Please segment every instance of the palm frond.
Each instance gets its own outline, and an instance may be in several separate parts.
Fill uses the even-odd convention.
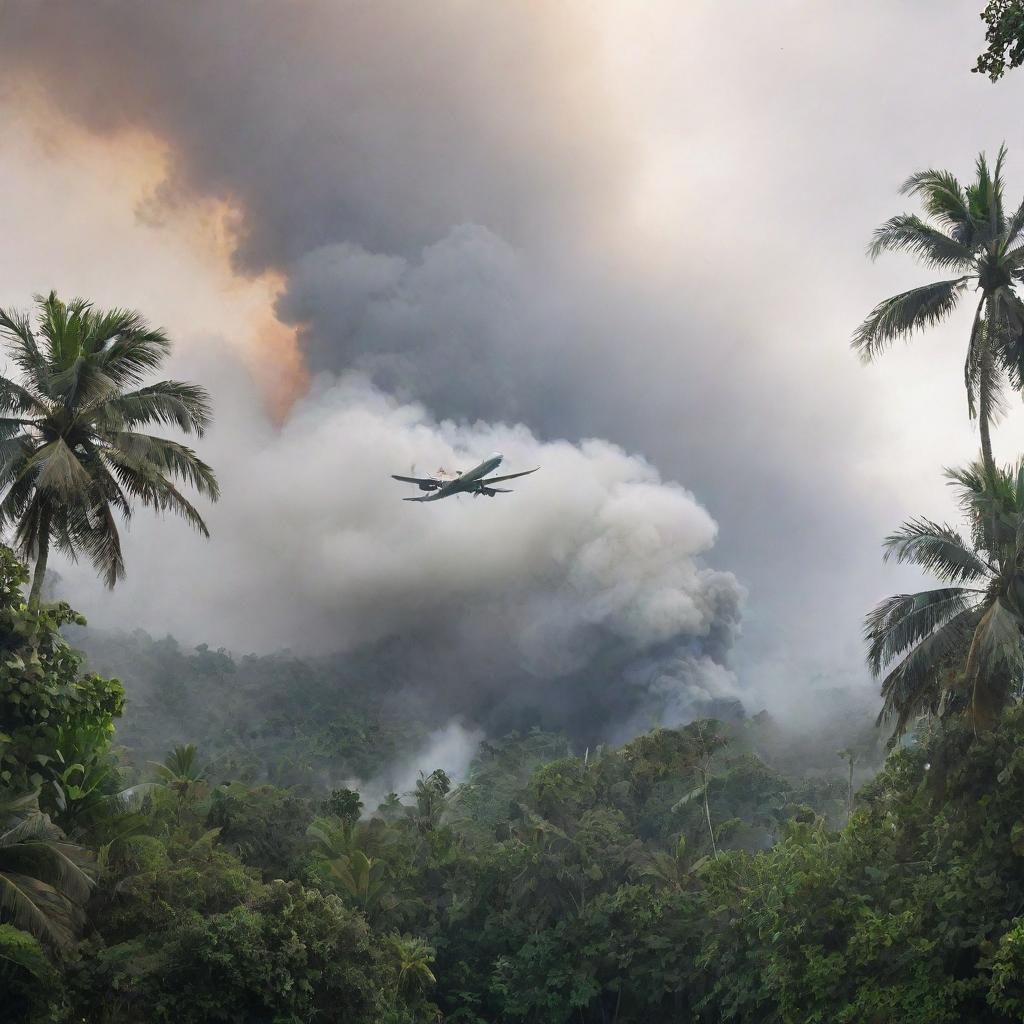
[[[141,384],[146,374],[159,369],[170,350],[170,342],[162,330],[148,328],[130,333],[121,333],[112,338],[106,346],[99,350],[95,356],[96,363],[114,381],[118,388],[136,387]]]
[[[62,401],[68,410],[75,410],[96,405],[117,394],[119,390],[118,385],[94,362],[80,355],[66,366],[53,372],[50,379],[51,394],[53,398]]]
[[[112,589],[125,575],[125,567],[118,529],[109,505],[104,503],[94,510],[93,519],[87,532],[83,532],[82,545],[94,566],[98,569],[107,586]]]
[[[33,475],[35,488],[40,492],[53,491],[64,500],[80,501],[83,494],[91,488],[91,477],[76,455],[61,437],[35,450],[25,462],[24,473]]]
[[[966,270],[972,268],[974,256],[970,248],[912,214],[903,214],[891,218],[875,230],[872,241],[868,248],[868,255],[875,260],[882,252],[910,252],[932,268],[946,270],[951,269]]]
[[[1022,202],[1010,217],[1007,222],[1006,228],[1002,237],[999,248],[1000,255],[1008,259],[1013,251],[1021,251],[1020,249],[1014,250],[1010,249],[1018,240],[1022,231],[1024,231],[1024,202]]]
[[[14,796],[0,795],[0,911],[17,926],[58,948],[70,945],[83,921],[82,909],[93,884],[86,867],[89,859],[86,851],[67,842],[62,833],[38,807],[38,792]]]
[[[62,367],[75,358],[79,351],[83,317],[88,316],[89,304],[81,299],[74,299],[67,305],[58,298],[54,290],[45,296],[40,294],[35,296],[39,317],[39,329],[47,344],[46,354],[48,366]]]
[[[199,386],[177,381],[164,381],[147,387],[123,394],[103,403],[95,412],[98,429],[124,430],[155,423],[176,425],[186,433],[202,436],[211,419],[211,406],[208,392]]]
[[[902,735],[911,720],[919,714],[935,712],[940,705],[947,678],[964,664],[980,614],[977,609],[968,609],[955,616],[918,643],[883,679],[881,687],[883,706],[878,718],[879,724],[896,719],[894,736]]]
[[[49,411],[41,395],[34,393],[30,390],[5,377],[0,376],[0,412],[21,414],[30,413],[40,416],[45,416]]]
[[[44,354],[39,347],[32,329],[30,317],[26,314],[11,310],[0,309],[0,335],[5,341],[8,352],[31,389],[39,396],[47,396],[49,392],[49,366]]]
[[[986,181],[987,193],[987,204],[990,229],[993,239],[1005,233],[1007,227],[1003,207],[1003,193],[1004,189],[1003,170],[1007,153],[1006,144],[1002,143],[998,151],[996,161],[992,172]]]
[[[1024,386],[1024,304],[1012,287],[1004,286],[996,290],[992,297],[998,329],[993,341],[993,347],[1000,369],[1006,373],[1014,390],[1021,390]]]
[[[970,713],[977,727],[986,727],[992,723],[995,715],[1005,703],[1009,695],[1008,688],[1005,684],[1008,679],[1020,679],[1024,673],[1024,647],[1022,643],[1022,620],[1020,614],[1010,607],[1002,597],[997,597],[982,616],[974,633],[964,672],[965,683],[970,695]]]
[[[869,644],[868,665],[873,675],[879,676],[886,667],[951,619],[978,606],[985,591],[957,587],[940,589],[912,594],[895,595],[883,601],[867,616],[865,624],[865,638]]]
[[[1024,494],[1018,494],[1016,483],[1022,463],[1018,463],[1016,467],[997,469],[991,483],[982,462],[976,462],[964,467],[946,469],[945,474],[950,483],[958,492],[957,501],[971,528],[973,546],[976,550],[987,552],[994,567],[1005,559],[1007,545],[1012,547],[1020,525],[1020,517],[1024,509]],[[1010,562],[1015,561],[1011,552]]]
[[[70,946],[73,942],[80,913],[53,887],[29,876],[16,872],[5,871],[0,867],[0,911],[4,911],[14,925],[58,948]]]
[[[980,153],[976,160],[976,170],[975,181],[966,187],[965,192],[972,223],[974,227],[973,244],[987,244],[997,239],[1002,229],[1001,198],[996,189],[996,181],[989,167],[985,153]],[[1002,149],[997,164],[997,173],[1000,169],[1001,159],[1004,154]]]
[[[38,450],[39,446],[33,436],[26,434],[22,434],[0,440],[0,487],[8,485],[22,474],[28,462]]]
[[[120,465],[132,468],[147,475],[153,472],[162,477],[166,476],[183,481],[200,493],[214,500],[219,499],[219,487],[213,470],[199,458],[191,448],[172,441],[137,432],[123,431],[108,436],[110,446],[105,452]]]
[[[950,229],[955,240],[963,244],[969,244],[971,235],[971,219],[963,189],[951,171],[929,169],[911,175],[900,188],[900,193],[920,198],[927,213],[942,225]]]
[[[924,518],[908,520],[883,542],[885,560],[918,565],[944,582],[963,583],[992,578],[993,570],[970,547],[963,537],[952,527],[936,523]]]
[[[970,278],[964,276],[955,279],[937,282],[907,291],[884,300],[876,306],[856,331],[851,344],[864,362],[870,362],[896,339],[909,337],[913,332],[941,321],[953,311]]]
[[[983,295],[975,309],[964,365],[964,382],[967,398],[969,418],[973,420],[977,414],[980,367],[986,341],[986,332],[985,299]]]

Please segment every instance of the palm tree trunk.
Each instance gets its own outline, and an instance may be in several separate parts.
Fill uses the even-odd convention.
[[[983,381],[979,389],[979,428],[983,463],[987,480],[990,487],[994,486],[995,474],[995,467],[990,435],[991,405],[991,398],[987,384]],[[987,362],[991,357],[987,355],[983,357]]]
[[[990,554],[995,557],[998,551],[997,528],[997,514],[995,505],[996,483],[996,469],[991,445],[990,424],[992,413],[991,395],[988,383],[990,379],[992,355],[987,343],[982,358],[982,371],[980,376],[979,397],[979,429],[985,478],[991,501],[991,529]]]
[[[708,797],[709,777],[709,772],[710,766],[706,766],[703,770],[703,800],[706,820],[712,845],[713,855],[717,860],[718,851],[710,814]]]
[[[49,544],[50,514],[48,509],[41,512],[37,545],[37,555],[29,598],[29,605],[38,605],[47,567]]]

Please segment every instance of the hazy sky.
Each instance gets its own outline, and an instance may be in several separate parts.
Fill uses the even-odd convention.
[[[367,638],[416,643],[427,679],[493,663],[502,686],[516,667],[537,680],[538,694],[603,660],[602,688],[641,673],[643,690],[801,700],[812,683],[864,680],[860,628],[865,610],[914,578],[880,562],[879,540],[909,514],[952,514],[940,468],[974,453],[960,376],[968,314],[867,369],[848,351],[850,333],[878,299],[929,277],[908,259],[863,257],[873,227],[907,206],[896,188],[913,169],[941,165],[969,177],[976,152],[1008,143],[1010,196],[1024,196],[1024,146],[1019,119],[1024,76],[993,85],[969,71],[984,39],[978,1],[794,2],[340,3],[161,5],[47,3],[8,10],[0,50],[4,246],[0,253],[0,302],[21,305],[43,288],[141,308],[177,339],[174,373],[204,380],[216,394],[219,425],[203,447],[226,484],[210,544],[138,514],[128,544],[129,581],[110,597],[93,585],[86,568],[62,568],[71,597],[98,623],[138,624],[244,649],[280,645],[325,650]],[[408,505],[387,475],[485,454],[498,445],[515,466],[537,459],[545,468],[504,499]],[[996,434],[997,455],[1009,460],[1023,448],[1024,420],[1015,411]],[[606,711],[622,720],[647,705],[616,697]]]

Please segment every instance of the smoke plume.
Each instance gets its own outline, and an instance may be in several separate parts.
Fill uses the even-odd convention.
[[[858,618],[889,585],[877,579],[877,540],[908,512],[907,486],[927,495],[935,466],[974,448],[963,421],[956,359],[929,356],[916,417],[904,374],[862,376],[845,348],[851,328],[889,286],[865,270],[862,245],[914,163],[954,161],[1003,136],[1012,94],[983,103],[950,85],[972,56],[953,8],[924,17],[909,4],[864,11],[649,4],[641,18],[629,5],[577,3],[230,2],[198,5],[52,2],[6,9],[0,64],[5,109],[54,110],[116,147],[140,131],[167,147],[167,179],[143,204],[147,221],[172,220],[196,200],[215,200],[232,211],[231,260],[239,276],[272,272],[282,285],[273,311],[298,336],[313,385],[280,425],[267,417],[236,361],[193,345],[179,352],[175,373],[201,378],[215,391],[219,424],[205,451],[225,485],[210,546],[139,516],[128,549],[130,582],[110,600],[89,589],[84,569],[70,569],[67,583],[93,620],[142,625],[237,648],[366,651],[449,710],[490,724],[534,716],[607,733],[685,716],[695,702],[739,692],[731,667],[742,593],[734,577],[706,565],[719,521],[724,535],[713,559],[753,584],[745,667],[780,688],[799,689],[804,655],[862,679]],[[464,467],[497,447],[510,469],[543,466],[507,497],[406,505],[388,473]],[[920,111],[891,146],[891,96]],[[877,52],[878,81],[864,83],[863,52]],[[261,381],[273,375],[273,345],[261,357]],[[959,429],[935,429],[938,404]],[[902,443],[908,458],[868,457]],[[936,142],[936,122],[962,137]]]

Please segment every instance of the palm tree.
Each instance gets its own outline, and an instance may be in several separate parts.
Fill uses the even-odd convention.
[[[353,849],[349,854],[339,856],[326,862],[330,875],[344,894],[372,921],[379,915],[388,913],[397,908],[399,902],[392,892],[388,878],[389,870],[387,863],[377,858],[369,857],[361,849]]]
[[[903,292],[879,303],[856,331],[851,344],[865,362],[871,362],[895,340],[908,337],[949,317],[970,287],[979,294],[969,339],[964,372],[970,418],[978,418],[983,464],[990,477],[995,472],[989,427],[1001,408],[1001,389],[1006,380],[1018,391],[1024,386],[1024,308],[1015,288],[1024,275],[1024,203],[1008,217],[1004,210],[1002,173],[1006,150],[1002,146],[991,171],[983,153],[977,158],[975,181],[963,187],[950,171],[928,170],[911,175],[901,187],[902,194],[921,197],[927,218],[905,213],[886,221],[875,232],[868,251],[872,259],[886,251],[911,253],[931,269],[952,272],[954,276]]]
[[[687,864],[687,844],[684,836],[680,836],[672,852],[656,851],[650,855],[647,863],[643,865],[639,872],[642,877],[650,878],[657,887],[680,891],[686,886],[690,870]]]
[[[205,769],[201,767],[197,749],[194,744],[178,745],[166,754],[165,759],[161,762],[149,762],[159,780],[156,786],[174,794],[176,801],[176,818],[180,822],[181,812],[184,806],[193,802],[206,792],[208,785]],[[134,787],[141,792],[144,787]]]
[[[426,776],[421,770],[414,789],[410,794],[416,799],[416,807],[415,818],[418,830],[422,833],[430,832],[439,826],[447,807],[448,795],[451,789],[451,781],[444,769],[436,769]]]
[[[313,843],[316,854],[328,861],[350,856],[357,849],[369,855],[374,855],[393,840],[384,821],[378,818],[363,822],[331,817],[316,817],[307,828],[306,835]]]
[[[405,996],[416,996],[437,982],[431,969],[431,965],[435,958],[435,950],[424,939],[406,934],[394,934],[388,937],[388,943],[398,968],[397,992]]]
[[[969,540],[952,527],[921,518],[910,520],[885,541],[885,558],[916,565],[936,576],[943,587],[914,594],[898,594],[883,601],[867,616],[865,628],[869,665],[875,677],[882,676],[883,707],[878,722],[895,719],[894,740],[905,732],[909,722],[918,715],[963,710],[978,728],[990,724],[997,712],[1019,690],[1024,671],[1024,466],[1024,459],[1014,467],[996,470],[991,488],[985,468],[978,462],[965,469],[946,471],[957,491],[970,531]]]
[[[214,472],[187,446],[137,430],[152,424],[175,424],[187,434],[202,435],[211,418],[207,391],[195,385],[170,380],[142,386],[146,374],[159,368],[171,348],[164,332],[150,327],[139,313],[125,309],[97,310],[80,298],[65,305],[53,292],[37,299],[37,324],[34,331],[30,315],[0,308],[0,331],[18,373],[18,380],[0,377],[0,489],[0,527],[15,528],[15,545],[22,556],[36,563],[29,601],[38,603],[52,541],[72,559],[84,552],[110,588],[125,574],[115,512],[126,522],[136,501],[160,511],[175,511],[206,537],[209,532],[197,509],[175,485],[182,481],[214,501],[219,494]]]
[[[83,908],[91,889],[92,881],[86,869],[88,854],[82,848],[66,842],[63,832],[38,808],[38,793],[28,793],[17,798],[7,794],[0,797],[0,913],[14,924],[55,948],[65,948],[73,944],[83,921]]]

